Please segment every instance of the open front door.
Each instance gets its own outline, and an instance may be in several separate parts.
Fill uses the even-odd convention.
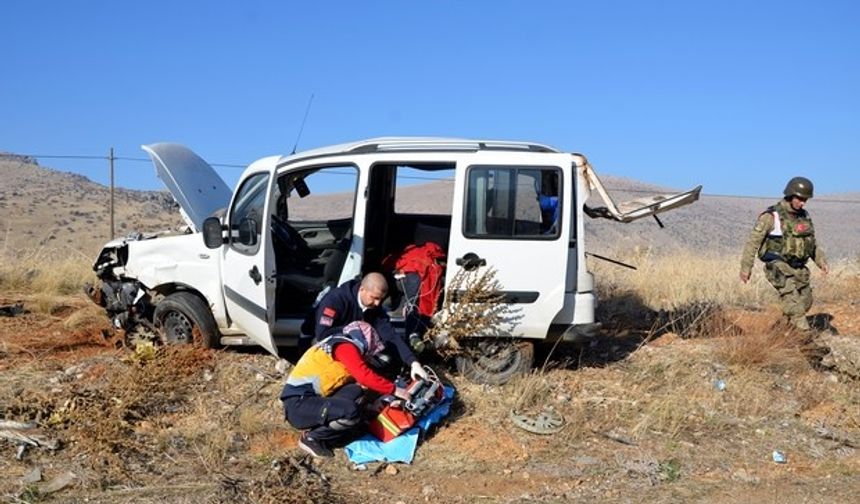
[[[542,156],[546,163],[535,167],[534,158],[507,152],[483,152],[477,154],[475,164],[457,169],[446,284],[450,286],[456,274],[462,269],[472,270],[479,274],[491,268],[497,272],[495,278],[501,286],[504,299],[509,305],[513,327],[501,334],[487,334],[482,336],[511,336],[529,338],[545,338],[552,322],[563,306],[565,295],[564,269],[567,264],[570,220],[569,201],[563,195],[571,194],[572,172],[563,166],[570,163],[568,155]]]
[[[588,185],[590,190],[596,190],[606,205],[605,207],[585,208],[585,213],[591,217],[607,218],[625,223],[690,204],[698,200],[702,188],[701,184],[691,190],[685,192],[654,195],[627,201],[617,205],[609,195],[591,166],[583,156],[574,155],[574,164],[581,172]]]
[[[247,176],[238,189],[228,214],[229,240],[222,248],[222,275],[227,312],[232,324],[234,324],[255,342],[277,356],[277,351],[272,336],[271,327],[274,323],[274,299],[275,285],[274,264],[270,234],[262,231],[267,229],[267,196],[270,191],[270,176],[267,171]]]

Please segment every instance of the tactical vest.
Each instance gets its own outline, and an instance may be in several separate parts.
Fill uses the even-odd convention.
[[[765,262],[773,260],[782,260],[795,267],[801,266],[814,255],[816,247],[813,224],[807,212],[803,210],[793,214],[787,211],[783,204],[779,203],[768,208],[767,212],[772,214],[774,218],[773,230],[766,237],[759,251],[759,258]]]
[[[310,384],[316,394],[323,397],[329,396],[352,379],[345,366],[333,358],[327,350],[324,341],[313,346],[305,352],[290,374],[287,380],[287,386],[300,387]]]

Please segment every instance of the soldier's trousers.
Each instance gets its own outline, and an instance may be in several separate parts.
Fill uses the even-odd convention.
[[[781,306],[784,315],[797,329],[805,331],[811,329],[805,316],[813,301],[810,283],[810,273],[807,267],[794,268],[782,261],[770,261],[765,266],[765,274],[767,279],[778,292]]]

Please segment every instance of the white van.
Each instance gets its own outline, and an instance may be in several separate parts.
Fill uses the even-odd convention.
[[[476,338],[477,348],[460,359],[460,370],[483,381],[502,382],[532,366],[534,341],[574,341],[596,335],[594,280],[585,263],[584,203],[595,189],[607,206],[587,209],[589,215],[627,222],[697,201],[702,186],[684,193],[664,195],[615,206],[583,154],[561,152],[546,145],[524,142],[431,138],[378,138],[282,156],[265,157],[249,165],[232,192],[206,162],[182,145],[163,143],[143,146],[178,203],[188,227],[185,234],[158,237],[138,236],[112,241],[104,247],[93,266],[102,283],[90,290],[92,299],[104,307],[118,328],[152,335],[168,343],[197,342],[205,346],[258,344],[276,355],[278,346],[297,345],[301,323],[323,290],[382,267],[383,259],[406,245],[434,241],[447,252],[446,283],[461,269],[494,268],[506,302],[516,307],[519,315],[514,328],[502,337]]]

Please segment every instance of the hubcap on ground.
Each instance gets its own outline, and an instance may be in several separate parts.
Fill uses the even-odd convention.
[[[565,426],[565,422],[564,418],[561,414],[550,409],[544,409],[536,414],[521,413],[515,410],[511,410],[510,418],[515,425],[529,432],[542,435],[548,435],[556,433],[562,430]]]

